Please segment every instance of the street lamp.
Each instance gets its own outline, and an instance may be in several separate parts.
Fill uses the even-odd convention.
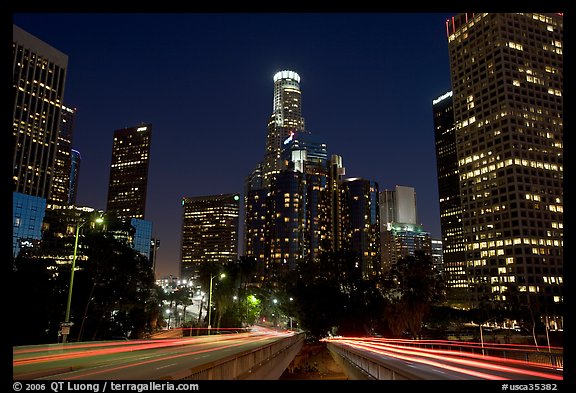
[[[499,317],[492,317],[487,320],[479,324],[480,332],[480,337],[481,341],[482,355],[484,356],[485,354],[484,343],[482,326],[492,320],[494,320],[498,318]]]
[[[211,276],[210,280],[209,295],[208,315],[208,335],[210,335],[211,329],[211,315],[212,301],[212,297],[213,279],[218,275],[213,275],[215,276]],[[223,273],[221,274],[220,275],[220,279],[224,278],[225,274]]]
[[[73,259],[71,270],[70,280],[69,287],[67,303],[66,309],[65,320],[61,325],[63,338],[61,342],[66,343],[67,341],[67,337],[69,333],[71,325],[70,320],[70,312],[72,295],[74,278],[75,268],[77,257],[78,242],[79,238],[79,234],[81,227],[91,220],[87,220],[77,224],[76,226],[75,241]],[[95,220],[96,223],[102,223],[104,218],[100,217]]]

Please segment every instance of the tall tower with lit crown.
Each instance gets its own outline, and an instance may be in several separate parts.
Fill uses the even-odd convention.
[[[273,78],[274,82],[273,112],[268,123],[268,129],[263,169],[263,180],[265,188],[269,186],[273,175],[279,172],[282,168],[281,152],[283,143],[292,133],[301,132],[305,130],[303,117],[301,115],[301,104],[300,77],[296,72],[285,70],[276,73]]]

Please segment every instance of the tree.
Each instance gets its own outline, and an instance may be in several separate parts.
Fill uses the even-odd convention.
[[[122,241],[116,239],[109,233],[93,232],[86,235],[86,259],[77,263],[79,270],[76,274],[76,279],[74,299],[78,299],[74,313],[77,322],[78,316],[82,315],[83,337],[94,339],[114,338],[118,337],[141,338],[150,333],[152,316],[159,314],[158,290],[154,280],[154,275],[148,259]]]
[[[14,330],[9,331],[12,337],[13,345],[25,345],[51,343],[57,341],[59,325],[64,319],[67,291],[67,282],[70,272],[69,267],[57,264],[53,258],[41,258],[21,254],[13,260],[12,282],[17,284],[11,288],[18,293],[18,302],[13,301],[11,306]]]
[[[307,330],[310,337],[319,338],[326,336],[330,332],[334,334],[369,334],[374,332],[378,321],[382,318],[385,301],[380,290],[378,281],[363,279],[358,254],[347,251],[337,251],[335,252],[323,252],[316,261],[309,260],[299,264],[298,269],[285,276],[283,281],[286,293],[294,299],[290,310],[297,318],[303,329]]]
[[[429,312],[431,305],[440,302],[444,297],[444,282],[433,266],[431,257],[423,252],[417,252],[413,255],[409,255],[399,259],[391,268],[386,281],[386,296],[389,302],[387,313],[388,326],[395,335],[399,335],[408,330],[414,338],[418,338],[422,329],[422,322]]]

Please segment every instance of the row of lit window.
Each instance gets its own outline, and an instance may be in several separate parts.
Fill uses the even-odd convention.
[[[468,24],[463,26],[454,33],[450,35],[449,34],[448,41],[451,42],[457,38],[462,34],[464,34],[463,38],[467,38],[467,33],[466,33],[468,29],[473,27],[476,23],[479,23],[481,19],[487,15],[489,15],[487,13],[484,13],[477,15],[474,19],[469,21]]]
[[[543,279],[544,283],[549,284],[563,284],[563,277],[561,276],[543,276]]]
[[[548,246],[563,247],[563,242],[558,240],[530,238],[515,238],[509,239],[495,241],[485,242],[478,242],[467,244],[467,250],[474,250],[488,248],[516,245],[522,244]],[[501,250],[503,253],[503,249],[498,249],[497,252],[498,255],[504,255],[499,253]]]
[[[516,158],[514,159],[509,159],[503,162],[499,162],[498,164],[494,165],[494,164],[462,174],[460,178],[462,181],[479,176],[486,173],[494,171],[505,166],[516,165],[534,168],[543,169],[554,171],[563,171],[563,166],[540,161],[529,161],[525,159]]]
[[[124,162],[116,163],[111,165],[112,168],[122,168],[122,167],[138,165],[146,164],[145,162],[139,161],[133,161],[131,162]]]
[[[560,47],[556,47],[554,44],[552,45],[543,44],[543,49],[561,55],[563,54],[562,48]],[[556,42],[558,42],[557,40]]]

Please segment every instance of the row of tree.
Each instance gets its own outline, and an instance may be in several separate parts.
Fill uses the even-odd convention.
[[[201,266],[198,284],[207,295],[212,281],[211,323],[212,327],[244,327],[257,323],[304,329],[312,340],[329,334],[358,335],[378,334],[391,337],[421,337],[431,325],[446,330],[453,324],[475,321],[480,323],[489,319],[514,318],[534,332],[539,317],[533,308],[527,309],[514,302],[487,302],[479,309],[465,311],[452,309],[444,304],[446,289],[441,275],[433,268],[431,258],[422,253],[400,259],[384,276],[368,279],[362,277],[358,255],[350,252],[326,252],[315,262],[306,262],[272,282],[258,275],[258,267],[254,258],[242,257],[225,265],[205,264]],[[99,340],[120,338],[143,338],[167,326],[166,317],[162,312],[163,303],[168,303],[171,309],[191,307],[195,287],[183,286],[168,292],[156,285],[149,260],[108,232],[87,229],[83,235],[74,282],[71,306],[71,320],[74,324],[69,340]],[[14,345],[56,342],[65,312],[70,281],[70,265],[50,257],[58,239],[45,239],[34,253],[22,253],[14,259],[13,277],[18,285],[13,307],[15,320]],[[184,322],[183,327],[207,327],[209,299],[205,298],[200,306],[197,318]]]

